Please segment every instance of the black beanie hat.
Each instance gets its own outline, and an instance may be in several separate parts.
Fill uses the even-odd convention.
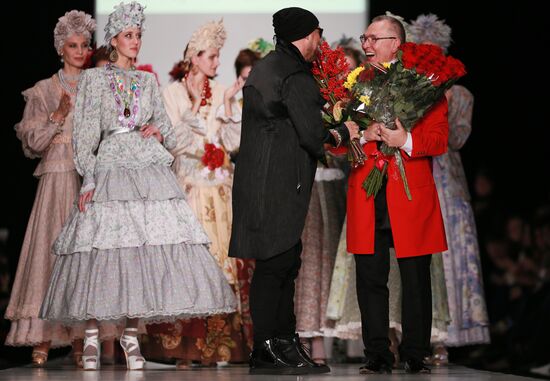
[[[291,42],[301,39],[307,36],[319,26],[319,21],[313,13],[305,9],[297,7],[288,7],[290,8],[285,8],[278,11],[273,15],[273,24],[275,35],[280,38],[286,41]]]

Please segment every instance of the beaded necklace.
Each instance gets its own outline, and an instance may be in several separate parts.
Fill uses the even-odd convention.
[[[63,89],[70,95],[76,95],[77,91],[77,86],[73,86],[69,85],[68,81],[77,82],[78,82],[80,75],[81,74],[73,75],[68,75],[64,74],[63,69],[59,69],[58,74],[59,81]]]
[[[124,79],[119,75],[117,73],[112,64],[105,65],[110,82],[110,86],[116,102],[119,107],[119,121],[128,126],[126,127],[135,127],[135,119],[139,109],[139,99],[141,92],[141,75],[133,67],[131,70],[130,77],[131,79],[129,89],[125,88],[124,83]]]
[[[208,77],[207,76],[204,80],[203,85],[201,92],[201,100],[200,104],[201,108],[202,106],[211,105],[211,101],[212,95],[211,88],[210,86]],[[185,80],[187,80],[189,75],[185,75]],[[190,99],[191,98],[191,94],[189,94]]]

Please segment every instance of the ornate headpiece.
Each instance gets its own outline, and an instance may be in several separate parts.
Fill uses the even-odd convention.
[[[254,40],[253,40],[248,43],[248,48],[253,51],[257,53],[262,57],[266,56],[269,52],[275,49],[275,46],[270,42],[262,38],[258,38]]]
[[[125,4],[121,2],[119,5],[114,7],[114,11],[109,16],[107,24],[104,29],[105,32],[104,45],[110,48],[111,39],[124,30],[133,27],[140,28],[143,32],[144,28],[143,24],[145,20],[144,7],[136,1],[132,1],[132,2]]]
[[[184,58],[184,62],[190,62],[191,58],[200,52],[210,48],[221,49],[223,46],[226,39],[226,32],[223,23],[223,18],[218,21],[212,21],[202,26],[193,33],[187,47]]]
[[[445,24],[444,20],[439,20],[435,14],[429,14],[427,15],[419,15],[416,20],[412,21],[411,29],[413,41],[418,43],[429,41],[439,45],[445,52],[451,43],[451,28]]]
[[[406,42],[412,42],[414,41],[413,34],[411,30],[411,25],[405,21],[403,17],[392,13],[390,11],[386,11],[385,14],[387,16],[392,17],[396,19],[401,22],[405,31],[406,38]]]
[[[73,34],[81,34],[91,41],[91,37],[96,27],[96,22],[92,17],[92,16],[81,11],[73,10],[68,12],[63,16],[59,18],[54,30],[54,45],[58,54],[61,55],[64,43],[67,38]]]

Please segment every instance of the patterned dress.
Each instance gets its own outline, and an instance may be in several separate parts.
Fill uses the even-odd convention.
[[[156,80],[152,74],[135,70],[124,70],[111,65],[85,71],[80,81],[75,105],[73,146],[76,168],[83,177],[82,193],[95,189],[92,201],[83,213],[75,206],[54,245],[54,252],[57,256],[49,285],[40,314],[43,318],[68,324],[91,319],[117,321],[129,317],[154,322],[231,312],[236,308],[234,295],[208,250],[208,238],[186,201],[174,175],[170,168],[173,158],[167,150],[175,146],[175,135],[164,108]],[[139,132],[131,128],[154,123],[165,139],[162,145],[155,137],[143,138]],[[133,98],[117,102],[117,77],[126,85],[121,93],[128,94],[128,87],[133,91]]]
[[[302,263],[299,274],[296,280],[295,301],[296,327],[300,337],[309,338],[325,336],[324,330],[331,327],[331,322],[327,320],[326,313],[331,281],[339,238],[345,213],[345,176],[342,169],[330,167],[331,168],[318,167],[313,185],[311,198],[302,238],[303,250],[301,256]]]
[[[10,299],[5,318],[12,321],[5,344],[15,346],[33,346],[50,341],[52,347],[69,346],[72,338],[83,338],[84,329],[69,330],[57,323],[48,322],[38,318],[41,304],[46,292],[55,257],[51,251],[52,245],[64,223],[78,194],[80,180],[72,159],[73,154],[71,142],[73,109],[69,112],[63,125],[60,130],[49,121],[49,115],[57,109],[63,92],[59,78],[57,74],[50,78],[40,81],[33,87],[22,92],[26,102],[23,118],[15,127],[17,136],[22,142],[25,155],[30,158],[41,158],[34,174],[39,180],[37,192],[25,236]]]
[[[163,96],[167,112],[175,129],[177,144],[171,151],[175,158],[173,166],[180,186],[183,190],[191,208],[205,230],[211,242],[210,252],[233,290],[239,303],[238,313],[213,316],[207,319],[194,319],[190,321],[180,321],[173,325],[166,324],[158,327],[150,327],[148,331],[152,337],[148,348],[154,357],[173,358],[190,361],[199,361],[206,365],[222,361],[241,362],[246,360],[252,345],[251,324],[248,299],[248,291],[253,269],[253,262],[228,257],[229,240],[231,235],[232,207],[231,191],[233,179],[233,166],[230,160],[229,153],[237,150],[240,142],[240,123],[241,111],[236,101],[232,102],[233,118],[226,118],[223,106],[224,87],[214,81],[209,82],[212,94],[211,103],[200,107],[199,112],[194,116],[191,111],[192,104],[184,82],[177,80],[164,89]],[[213,144],[224,153],[219,168],[209,169],[203,161],[207,144]]]
[[[479,249],[474,218],[464,171],[459,151],[470,135],[473,104],[473,95],[465,88],[456,84],[450,89],[449,104],[449,138],[448,153],[434,158],[434,178],[436,183],[446,230],[447,241],[449,249],[443,253],[443,262],[451,321],[448,330],[448,337],[444,344],[451,346],[459,346],[486,343],[490,342],[489,331],[489,323],[484,294]]]

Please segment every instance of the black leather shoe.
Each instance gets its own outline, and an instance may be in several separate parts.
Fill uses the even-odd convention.
[[[367,358],[364,366],[360,367],[359,372],[361,374],[392,374],[392,365],[388,364],[383,361],[379,359],[373,359]]]
[[[423,361],[414,359],[409,359],[405,361],[404,368],[406,373],[415,374],[420,373],[427,374],[431,373],[431,369],[425,365]]]
[[[303,364],[288,358],[278,349],[278,339],[269,339],[259,344],[255,344],[249,360],[250,369],[249,374],[287,375],[299,375],[309,373],[307,367]]]
[[[304,347],[300,341],[299,335],[296,333],[292,339],[278,338],[278,347],[283,354],[288,358],[296,362],[304,365],[308,369],[308,373],[315,374],[326,373],[330,372],[330,368],[324,364],[319,364],[313,361],[310,356],[308,352]]]

